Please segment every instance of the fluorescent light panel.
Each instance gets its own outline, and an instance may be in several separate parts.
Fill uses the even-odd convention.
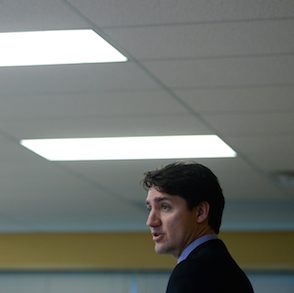
[[[83,30],[67,30],[45,31],[18,32],[4,33],[0,33],[0,46],[1,50],[0,59],[0,66],[22,66],[60,64],[97,63],[104,62],[122,62],[128,59],[91,29],[85,29]]]
[[[181,135],[177,136],[151,136],[129,137],[115,137],[93,138],[46,139],[36,139],[22,140],[21,144],[32,151],[45,158],[51,161],[110,160],[125,160],[148,159],[161,159],[184,158],[203,158],[226,157],[235,157],[236,153],[216,135]]]

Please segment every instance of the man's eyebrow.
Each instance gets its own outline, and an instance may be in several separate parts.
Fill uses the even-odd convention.
[[[167,200],[170,201],[170,198],[169,198],[165,196],[159,196],[161,197],[156,197],[154,200],[155,202],[159,202]],[[150,205],[150,203],[147,199],[146,201],[146,205]]]

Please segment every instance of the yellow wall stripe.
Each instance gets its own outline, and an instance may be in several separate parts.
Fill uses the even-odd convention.
[[[175,259],[170,256],[157,256],[153,249],[153,243],[149,234],[142,232],[138,233],[128,232],[126,233],[31,233],[27,234],[15,233],[0,234],[0,270],[4,271],[11,270],[52,270],[56,271],[85,270],[170,270],[175,264]],[[255,270],[294,270],[294,232],[224,232],[219,236],[224,240],[232,254],[243,268]]]
[[[227,245],[231,253],[243,268],[262,270],[294,270],[294,232],[249,232],[245,233],[241,232],[236,232],[232,233],[223,233],[222,237]]]

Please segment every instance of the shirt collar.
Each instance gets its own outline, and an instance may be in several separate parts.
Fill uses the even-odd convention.
[[[215,234],[208,234],[203,236],[202,236],[198,238],[189,244],[182,252],[178,259],[177,263],[179,263],[187,258],[190,253],[197,247],[201,245],[203,243],[210,240],[217,239],[217,235]]]

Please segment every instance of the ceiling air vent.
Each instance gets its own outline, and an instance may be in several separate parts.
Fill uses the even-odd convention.
[[[273,177],[276,182],[281,186],[287,188],[294,188],[294,170],[285,170],[283,171],[277,171],[273,173]]]

